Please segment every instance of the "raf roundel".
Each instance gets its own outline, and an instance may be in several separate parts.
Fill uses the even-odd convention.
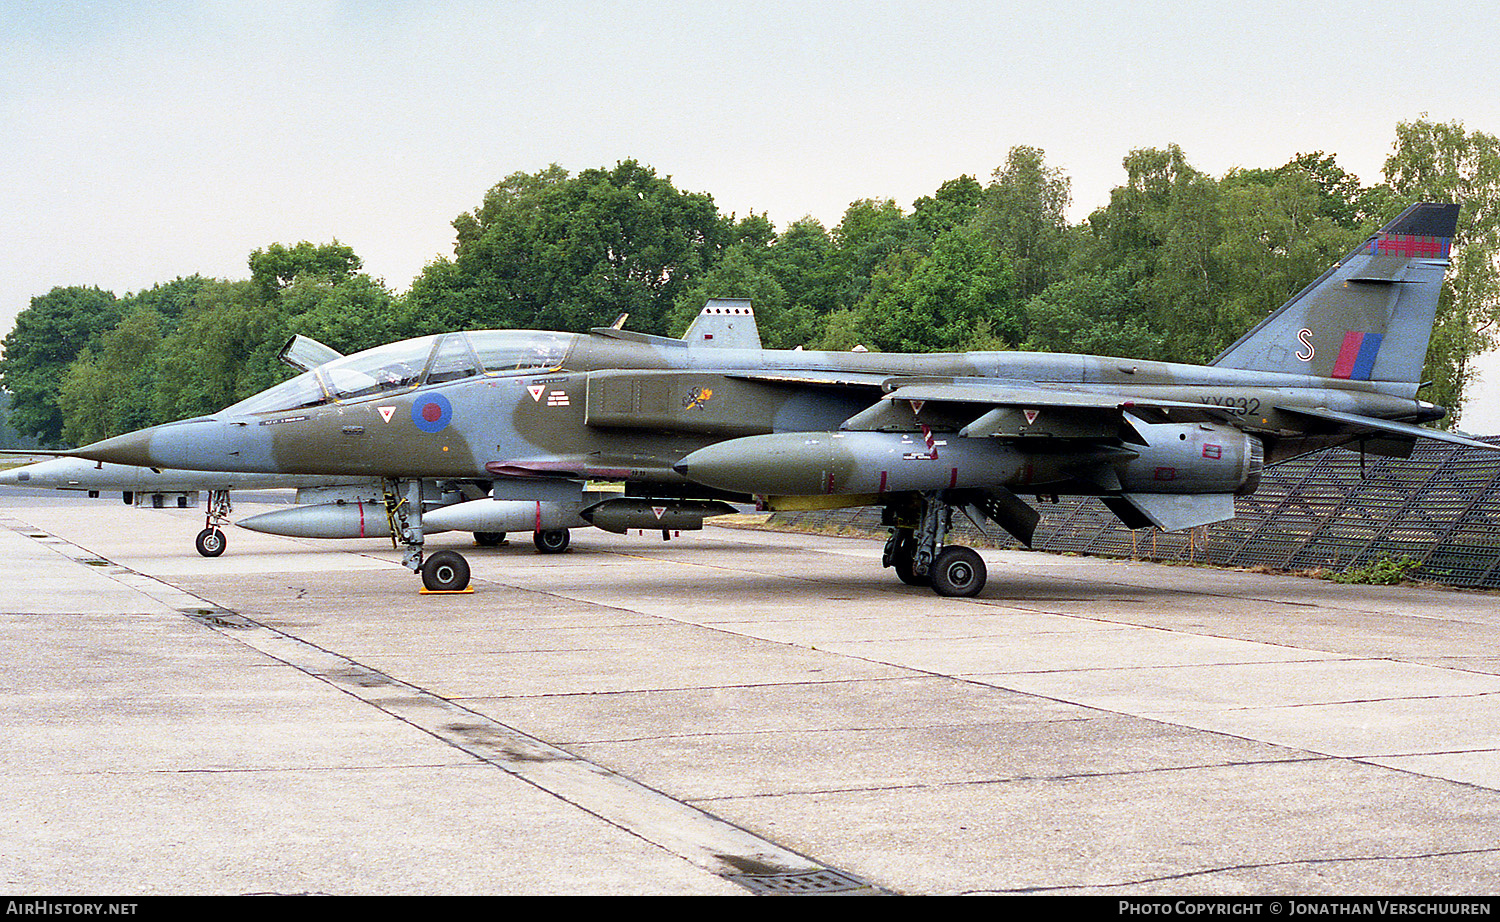
[[[432,394],[423,397],[414,403],[412,410],[412,418],[417,427],[426,433],[435,433],[441,431],[451,422],[453,414],[452,404],[441,394]]]

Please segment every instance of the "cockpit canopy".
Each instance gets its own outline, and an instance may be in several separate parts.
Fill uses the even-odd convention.
[[[572,334],[518,330],[495,330],[439,334],[388,344],[336,359],[225,409],[225,415],[259,414],[352,400],[481,375],[512,375],[533,373],[561,366],[575,338]]]

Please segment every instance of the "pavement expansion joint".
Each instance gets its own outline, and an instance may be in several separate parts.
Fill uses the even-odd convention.
[[[169,605],[183,616],[316,679],[596,817],[716,875],[759,894],[883,892],[871,884],[785,848],[702,810],[439,696],[360,663],[202,599],[161,580],[121,566],[111,577]],[[64,540],[55,549],[81,564],[116,565]]]

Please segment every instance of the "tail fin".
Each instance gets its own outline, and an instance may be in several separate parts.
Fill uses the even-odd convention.
[[[1457,204],[1422,203],[1411,206],[1222,353],[1210,364],[1220,367],[1351,380],[1398,382],[1416,385],[1420,380],[1459,211]]]
[[[761,349],[762,345],[751,302],[747,299],[727,298],[716,298],[709,300],[682,338],[691,345],[726,348]]]

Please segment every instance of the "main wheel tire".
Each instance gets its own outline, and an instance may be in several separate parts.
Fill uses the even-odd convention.
[[[568,548],[570,541],[570,534],[569,529],[562,529],[542,530],[534,533],[533,538],[535,546],[540,553],[550,554],[563,552]]]
[[[199,532],[195,541],[197,552],[202,556],[210,558],[217,557],[223,554],[227,546],[227,540],[222,530],[212,527],[208,527]]]
[[[960,546],[951,546],[943,549],[936,557],[930,571],[934,591],[943,596],[956,597],[974,597],[983,589],[987,578],[987,569],[981,556],[971,548]]]
[[[892,566],[901,581],[907,585],[916,586],[931,586],[931,574],[917,575],[913,569],[915,561],[916,545],[913,541],[897,545],[892,558]]]
[[[506,532],[474,532],[475,541],[477,545],[487,547],[499,546],[505,543]]]
[[[453,551],[439,551],[429,556],[422,564],[421,571],[424,586],[431,591],[457,592],[466,588],[470,580],[470,569],[465,557]]]

